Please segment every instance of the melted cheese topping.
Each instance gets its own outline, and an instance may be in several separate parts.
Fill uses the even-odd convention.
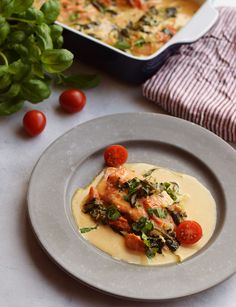
[[[216,222],[216,204],[210,192],[195,178],[186,174],[178,173],[168,169],[159,167],[156,171],[152,173],[152,177],[159,182],[173,181],[178,183],[180,189],[180,193],[189,195],[184,201],[183,205],[187,213],[187,219],[196,221],[202,226],[203,234],[202,238],[197,243],[187,247],[180,246],[176,252],[172,253],[166,250],[162,255],[157,254],[154,258],[149,259],[143,254],[129,250],[125,246],[123,237],[114,231],[108,226],[101,225],[95,230],[83,234],[83,237],[98,248],[117,259],[132,263],[143,265],[160,265],[178,262],[190,257],[202,248],[209,240],[213,234]],[[102,171],[93,181],[89,186],[84,189],[78,189],[75,193],[72,200],[72,213],[78,228],[91,227],[95,226],[95,222],[91,218],[89,214],[85,214],[81,211],[86,197],[91,186],[96,187],[103,175]],[[137,163],[135,164],[125,164],[126,167],[135,171],[137,175],[141,175],[154,168],[156,166],[142,163]]]
[[[151,55],[159,49],[175,35],[180,29],[186,25],[199,8],[202,1],[192,0],[100,0],[60,0],[61,7],[60,14],[57,20],[62,23],[108,44],[125,52],[139,57],[143,57]],[[35,5],[39,7],[46,0],[37,0]]]

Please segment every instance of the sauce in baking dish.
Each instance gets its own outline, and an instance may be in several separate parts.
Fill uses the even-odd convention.
[[[117,259],[132,263],[144,265],[159,265],[180,262],[191,256],[201,249],[210,239],[214,231],[216,220],[216,207],[215,202],[210,192],[195,178],[191,176],[164,168],[151,165],[144,163],[137,163],[133,164],[126,164],[119,168],[106,168],[96,177],[88,187],[76,190],[72,200],[72,211],[74,219],[78,227],[84,238],[100,249]],[[181,221],[195,221],[201,225],[202,231],[202,237],[194,244],[187,245],[179,244],[175,237],[176,229]],[[129,179],[129,187],[134,189],[138,177],[145,185],[145,192],[149,189],[148,183],[154,186],[158,186],[159,191],[154,191],[150,196],[142,197],[136,195],[134,207],[127,198],[126,189],[121,187],[127,186],[126,179]],[[133,238],[139,231],[138,227],[144,222],[145,226],[142,230],[141,238],[146,245],[146,252],[127,248],[126,241],[127,236]],[[95,189],[100,196],[102,200],[108,201],[109,206],[108,220],[101,222],[101,216],[103,212],[99,211],[102,207],[99,208],[99,196],[96,196]],[[143,202],[148,200],[149,202],[156,200],[155,206],[151,208],[153,213],[156,209],[159,217],[153,215],[147,216],[150,212],[150,206],[147,210]],[[108,191],[106,187],[107,181],[114,183],[115,190],[112,188]],[[124,223],[125,219],[129,220],[129,225]],[[113,189],[113,195],[108,196],[112,189]],[[121,215],[117,216],[117,207]],[[115,177],[119,178],[119,182],[115,181]],[[155,227],[150,231],[149,226]],[[167,242],[168,238],[173,241]],[[164,186],[169,188],[163,190]],[[111,199],[113,203],[113,208],[111,205]],[[157,244],[154,247],[155,239]],[[152,243],[151,247],[148,243]]]

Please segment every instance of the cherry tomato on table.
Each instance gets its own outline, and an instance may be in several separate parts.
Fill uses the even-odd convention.
[[[128,152],[126,148],[124,146],[120,145],[112,145],[108,147],[107,147],[105,151],[104,152],[104,158],[106,166],[117,167],[123,164],[127,161],[128,157]]]
[[[41,111],[37,110],[30,110],[32,111],[28,111],[24,116],[23,121],[23,126],[27,133],[31,136],[35,136],[41,133],[44,129],[46,125],[46,116]]]
[[[80,112],[84,107],[86,103],[86,97],[84,93],[81,90],[77,89],[70,89],[66,90],[61,94],[59,98],[59,102],[61,106],[65,111],[69,113],[73,113]]]
[[[185,245],[189,245],[193,244],[197,242],[201,239],[202,235],[202,229],[200,225],[200,224],[195,221],[189,220],[185,220],[178,225],[176,229],[176,237],[177,239],[180,243]]]

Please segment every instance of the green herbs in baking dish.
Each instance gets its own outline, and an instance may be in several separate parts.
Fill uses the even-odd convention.
[[[193,0],[186,1],[182,0],[61,0],[61,10],[58,21],[84,33],[125,52],[133,55],[142,57],[152,55],[173,37],[192,17],[200,6]]]

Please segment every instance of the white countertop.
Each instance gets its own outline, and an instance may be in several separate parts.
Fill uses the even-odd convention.
[[[81,113],[73,115],[64,114],[58,106],[58,99],[61,89],[54,88],[53,94],[48,100],[36,106],[27,103],[22,111],[10,117],[0,118],[0,184],[1,188],[0,201],[1,210],[0,215],[0,306],[7,307],[21,307],[82,306],[156,306],[158,303],[145,303],[121,300],[98,292],[87,287],[74,280],[61,270],[48,257],[41,248],[33,234],[26,215],[27,209],[26,196],[30,175],[36,162],[46,147],[62,134],[78,124],[94,118],[109,114],[124,112],[163,112],[155,105],[142,97],[140,87],[125,85],[106,75],[102,74],[102,81],[99,87],[86,91],[87,97],[87,105]],[[168,306],[183,307],[193,306],[236,307],[236,274],[223,283],[202,293],[173,302],[161,303],[157,306]],[[43,111],[47,117],[47,128],[40,136],[34,138],[27,137],[21,127],[22,118],[25,112],[35,107]],[[218,4],[231,4],[236,5],[236,0],[214,1]],[[90,70],[80,64],[75,63],[72,70]]]

